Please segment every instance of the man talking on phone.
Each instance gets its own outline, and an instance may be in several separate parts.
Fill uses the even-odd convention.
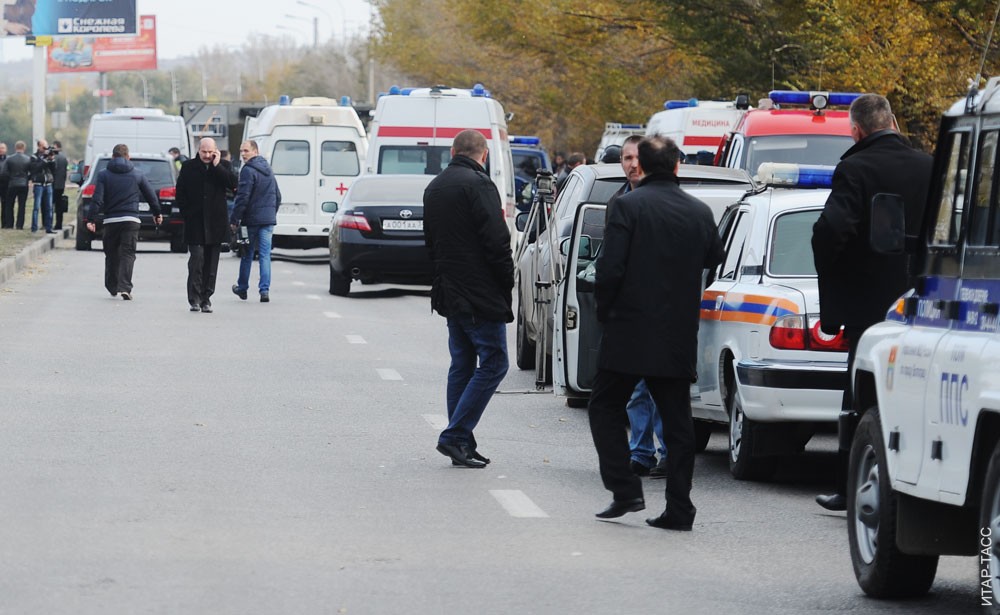
[[[210,298],[214,293],[221,246],[227,239],[228,221],[227,190],[236,190],[237,180],[229,162],[221,159],[221,154],[213,138],[205,138],[200,141],[198,156],[182,163],[176,186],[176,206],[184,221],[184,239],[189,251],[187,293],[190,311],[208,313],[213,312]]]

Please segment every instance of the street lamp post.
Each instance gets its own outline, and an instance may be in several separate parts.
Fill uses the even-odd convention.
[[[318,17],[309,18],[296,15],[292,14],[286,14],[285,17],[287,18],[310,22],[312,23],[313,29],[313,48],[316,49],[318,48]]]
[[[333,36],[334,22],[329,12],[323,7],[305,0],[297,0],[297,4],[315,10],[322,12],[327,18],[331,29],[331,37]],[[337,5],[341,13],[342,47],[346,48],[347,42],[347,35],[346,24],[347,20],[346,16],[346,12],[342,3],[338,1]]]

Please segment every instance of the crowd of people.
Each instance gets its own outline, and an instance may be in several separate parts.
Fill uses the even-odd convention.
[[[645,521],[654,528],[691,531],[697,510],[691,499],[695,446],[689,384],[695,382],[703,272],[722,262],[724,250],[710,208],[681,189],[677,176],[682,154],[671,138],[654,136],[628,139],[617,152],[627,180],[608,203],[605,234],[596,262],[595,293],[597,316],[603,327],[588,415],[602,482],[614,499],[595,516],[603,521],[646,509],[641,476],[666,477],[664,512]],[[446,389],[447,426],[438,437],[437,450],[458,467],[484,468],[492,461],[482,453],[474,433],[490,399],[508,370],[506,325],[512,321],[513,262],[509,232],[501,214],[500,197],[485,170],[488,154],[485,139],[475,130],[465,130],[454,139],[451,164],[429,184],[424,194],[425,238],[435,269],[431,308],[447,320],[451,360]],[[902,195],[909,225],[920,219],[930,171],[930,157],[913,149],[900,134],[886,98],[868,93],[851,104],[850,119],[855,146],[846,151],[834,174],[832,190],[812,235],[820,291],[823,331],[832,335],[843,329],[850,344],[848,370],[862,332],[877,321],[914,278],[907,258],[878,255],[868,244],[872,196],[883,192]],[[825,509],[844,509],[845,439],[843,424],[836,493],[816,498]],[[584,156],[556,154],[556,173],[564,177]],[[845,413],[853,398],[849,383],[844,394]],[[661,441],[656,449],[653,434]]]
[[[51,146],[43,138],[36,142],[36,151],[31,155],[26,154],[26,143],[18,140],[14,145],[14,154],[8,154],[7,144],[0,142],[0,228],[24,230],[28,193],[33,195],[30,229],[33,233],[42,229],[51,235],[62,229],[63,217],[68,208],[68,201],[64,195],[70,165],[59,141],[54,141]]]

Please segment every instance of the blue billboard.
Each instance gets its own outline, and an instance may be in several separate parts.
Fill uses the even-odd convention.
[[[0,36],[81,36],[117,36],[137,34],[136,0],[7,0],[0,3]]]

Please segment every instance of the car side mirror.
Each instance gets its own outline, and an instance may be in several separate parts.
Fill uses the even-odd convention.
[[[521,212],[516,215],[515,220],[515,228],[520,232],[524,232],[527,225],[528,215],[529,217],[529,212]]]
[[[338,209],[338,205],[336,202],[328,201],[322,203],[321,208],[324,213],[336,213]]]
[[[581,259],[593,259],[592,246],[592,240],[590,236],[585,235],[581,235],[579,239],[577,256]],[[569,245],[571,238],[565,238],[560,244],[560,253],[568,257]]]
[[[70,183],[81,184],[83,180],[82,174],[78,172],[75,172],[70,175]]]
[[[895,255],[904,254],[906,249],[905,220],[905,209],[904,202],[901,196],[896,194],[880,193],[873,196],[871,206],[870,231],[870,246],[875,253],[886,255]]]

